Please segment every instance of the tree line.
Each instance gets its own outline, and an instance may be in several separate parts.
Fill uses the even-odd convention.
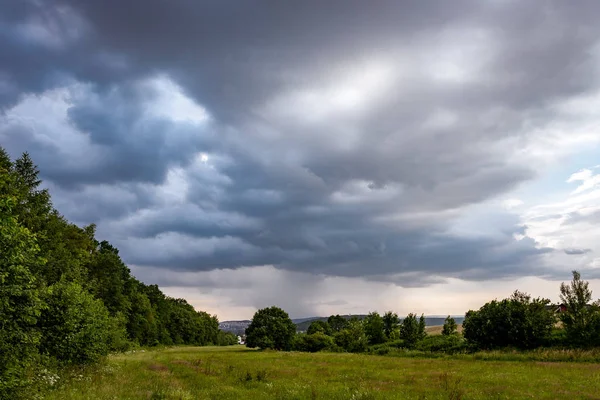
[[[600,346],[600,305],[598,301],[592,303],[592,293],[587,282],[582,280],[579,272],[574,271],[570,284],[561,283],[560,288],[561,305],[552,305],[549,299],[535,298],[516,290],[509,298],[488,302],[479,309],[467,311],[460,334],[455,319],[447,316],[440,335],[427,335],[425,328],[425,320],[423,315],[410,314],[401,320],[396,313],[389,311],[382,315],[373,311],[363,319],[353,318],[347,319],[339,315],[331,315],[327,321],[317,320],[311,323],[306,333],[296,333],[296,327],[286,312],[275,306],[257,311],[246,331],[246,346],[253,348],[315,352],[320,351],[370,352],[377,354],[386,354],[395,348],[450,353],[509,348],[527,350],[541,347],[582,348]]]
[[[120,257],[118,249],[106,241],[96,240],[95,225],[79,227],[67,221],[53,206],[48,191],[40,187],[39,171],[27,153],[13,161],[5,150],[0,147],[0,398],[15,398],[34,381],[37,371],[48,366],[63,366],[94,363],[111,351],[122,351],[138,346],[175,345],[181,344],[200,345],[216,344],[225,345],[237,343],[237,336],[219,330],[217,317],[196,310],[186,300],[168,297],[155,285],[146,285],[135,278]]]

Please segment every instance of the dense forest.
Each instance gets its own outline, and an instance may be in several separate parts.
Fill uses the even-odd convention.
[[[54,208],[48,191],[42,188],[38,169],[27,153],[13,161],[5,150],[0,147],[0,398],[16,398],[21,390],[33,384],[39,371],[50,367],[87,364],[96,362],[111,351],[121,351],[140,346],[188,344],[197,345],[219,344],[223,345],[236,343],[236,336],[219,330],[217,318],[204,312],[198,312],[183,299],[176,299],[164,295],[156,285],[146,285],[133,277],[119,255],[119,251],[108,242],[95,239],[95,225],[80,227],[70,223]]]

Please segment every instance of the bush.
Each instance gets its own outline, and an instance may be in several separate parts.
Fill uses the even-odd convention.
[[[322,332],[318,332],[313,334],[297,334],[294,339],[293,344],[293,350],[297,351],[310,352],[316,352],[332,348],[334,344],[334,341],[332,337],[327,335]]]
[[[526,294],[515,291],[511,298],[487,303],[477,311],[469,311],[463,323],[463,335],[468,342],[481,349],[489,349],[505,347],[512,347],[527,349],[538,347],[549,343],[553,326],[556,321],[552,311],[545,309],[550,300],[537,298],[533,300]]]
[[[217,340],[217,344],[220,346],[227,346],[234,345],[238,344],[238,339],[236,335],[230,332],[224,332],[226,331],[219,330]]]
[[[129,340],[126,327],[127,323],[127,318],[121,313],[117,313],[116,315],[109,318],[108,331],[109,332],[108,339],[109,350],[116,352],[123,352],[129,350],[135,346],[135,344]]]
[[[392,348],[403,348],[405,347],[405,343],[402,339],[398,339],[386,343],[386,345],[387,345]]]
[[[276,307],[269,307],[257,311],[246,331],[246,346],[252,348],[284,350],[290,350],[293,339],[296,333],[296,327],[287,313],[280,308]]]
[[[366,351],[368,347],[368,340],[363,328],[361,321],[356,321],[349,324],[349,327],[334,334],[334,342],[340,347],[349,352],[357,353]]]
[[[58,282],[48,288],[45,300],[47,307],[41,315],[39,322],[43,335],[40,344],[40,353],[54,357],[59,361],[68,364],[87,364],[98,360],[109,353],[111,332],[110,333],[111,321],[108,312],[101,300],[96,299],[76,283]]]
[[[457,335],[432,335],[427,337],[416,343],[415,348],[416,350],[430,352],[439,352],[451,354],[467,351],[467,344],[465,340]]]

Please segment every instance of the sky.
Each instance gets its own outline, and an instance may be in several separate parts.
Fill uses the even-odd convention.
[[[97,224],[97,237],[116,246],[136,277],[225,320],[250,318],[256,309],[277,304],[294,317],[393,310],[401,314],[460,315],[495,298],[505,298],[517,289],[558,302],[558,287],[576,268],[600,294],[600,112],[600,3],[594,0],[525,2],[514,0],[303,1],[299,2],[205,0],[5,0],[0,3],[0,143],[14,158],[27,150],[38,165],[56,208],[75,224]]]

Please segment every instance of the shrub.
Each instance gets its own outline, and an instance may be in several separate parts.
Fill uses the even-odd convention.
[[[238,340],[236,335],[230,332],[226,332],[221,330],[219,330],[217,338],[217,344],[220,346],[227,346],[234,345],[238,343]]]
[[[346,351],[355,353],[367,351],[368,345],[368,340],[363,328],[361,321],[356,321],[349,323],[349,327],[338,332],[334,336],[335,343]]]
[[[387,345],[392,348],[403,348],[405,347],[405,343],[402,339],[398,339],[386,343],[386,345]]]
[[[334,345],[334,341],[332,337],[327,335],[322,332],[318,332],[313,334],[297,334],[293,342],[293,350],[299,351],[310,352],[316,352],[324,350],[329,349]]]
[[[42,313],[39,323],[43,334],[40,344],[40,353],[53,357],[59,361],[68,364],[78,363],[84,364],[96,361],[108,353],[110,345],[110,318],[107,310],[101,300],[96,299],[79,285],[75,283],[69,283],[61,281],[49,287],[45,299],[48,308]]]
[[[435,352],[440,352],[452,354],[465,351],[467,350],[467,344],[465,340],[457,335],[430,335],[415,344],[415,349],[420,351]]]

